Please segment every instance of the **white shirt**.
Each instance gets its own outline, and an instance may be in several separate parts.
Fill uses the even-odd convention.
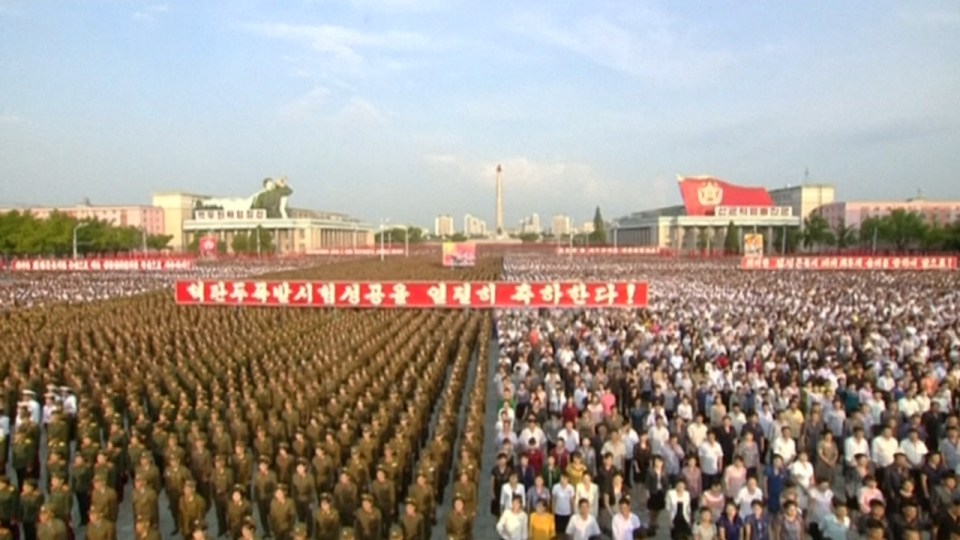
[[[569,431],[565,427],[558,435],[564,439],[564,445],[568,453],[572,454],[574,452],[580,447],[580,439],[579,432],[575,429],[571,428]]]
[[[856,457],[859,453],[870,457],[870,446],[866,438],[857,439],[854,437],[848,437],[844,444],[844,456],[847,464],[853,466],[856,462]]]
[[[820,525],[821,532],[825,540],[847,540],[850,523],[849,517],[845,517],[843,521],[838,520],[837,516],[831,512],[823,519]]]
[[[572,538],[570,540],[589,540],[591,537],[602,534],[595,516],[589,515],[585,519],[578,513],[570,519],[565,533]]]
[[[528,516],[524,512],[514,513],[512,509],[507,509],[501,516],[497,524],[496,529],[502,540],[527,540],[529,536]]]
[[[682,495],[677,493],[676,489],[670,489],[665,496],[665,507],[671,520],[675,519],[678,512],[683,512],[683,516],[688,524],[691,524],[691,509],[690,496],[688,491],[684,491]]]
[[[554,514],[561,516],[569,516],[574,513],[574,504],[575,490],[574,486],[568,483],[565,487],[562,483],[557,483],[552,490],[552,497]]]
[[[518,482],[516,488],[512,488],[508,481],[508,483],[504,484],[501,491],[500,502],[500,508],[505,511],[511,508],[512,504],[512,500],[514,496],[519,496],[522,502],[522,506],[526,508],[526,493],[524,485]]]
[[[704,474],[711,475],[715,475],[720,473],[720,462],[723,456],[723,450],[719,443],[715,442],[711,443],[707,442],[699,446],[699,454],[701,469]]]
[[[900,442],[900,451],[904,453],[911,466],[918,469],[923,463],[924,457],[929,453],[926,445],[923,441],[919,439],[915,442],[908,438]]]
[[[814,487],[809,493],[809,503],[808,508],[811,519],[821,524],[829,515],[833,515],[831,510],[834,494],[829,488],[825,491],[821,491],[819,487]]]
[[[707,425],[700,423],[693,423],[688,426],[687,431],[688,439],[693,447],[699,448],[705,441],[707,436]]]
[[[633,531],[640,528],[641,524],[639,517],[632,513],[628,517],[624,517],[621,512],[617,512],[612,519],[612,540],[633,540]]]
[[[773,443],[772,448],[773,454],[780,455],[783,459],[785,465],[788,465],[792,463],[796,457],[796,446],[794,440],[791,438],[780,437]]]
[[[897,440],[893,437],[886,437],[881,435],[874,438],[872,442],[872,446],[871,459],[876,467],[887,467],[893,464],[895,455],[899,450],[900,446]]]
[[[807,462],[795,461],[790,467],[790,473],[796,481],[799,486],[805,490],[808,490],[812,487],[814,474],[814,469],[812,464],[808,460]]]
[[[590,514],[596,518],[599,514],[599,489],[597,484],[591,482],[589,488],[582,483],[577,484],[575,497],[578,502],[583,499],[587,499],[590,503]]]
[[[763,490],[758,486],[755,490],[751,492],[749,486],[744,486],[738,493],[735,499],[739,509],[738,512],[743,519],[745,519],[753,514],[752,503],[758,500],[762,501],[764,497]]]

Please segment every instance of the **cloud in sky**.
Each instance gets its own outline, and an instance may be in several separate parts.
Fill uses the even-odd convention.
[[[153,4],[134,12],[132,17],[136,20],[146,22],[154,22],[162,15],[169,11],[169,4]]]

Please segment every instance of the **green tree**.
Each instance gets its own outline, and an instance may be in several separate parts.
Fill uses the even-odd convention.
[[[464,242],[468,240],[468,238],[461,232],[456,232],[448,239],[452,242]]]
[[[845,221],[842,219],[832,233],[834,242],[839,251],[845,249],[855,244],[857,237],[857,231],[855,227],[846,225]]]
[[[173,239],[173,235],[148,235],[147,240],[147,245],[149,249],[156,250],[163,250],[168,248],[169,242]]]
[[[898,251],[902,251],[911,245],[920,242],[925,235],[927,227],[921,215],[915,212],[908,212],[902,209],[897,209],[881,219],[879,231],[881,238],[895,246]]]
[[[412,244],[415,243],[420,243],[424,241],[423,230],[419,227],[408,227],[406,233],[409,238],[409,242]]]
[[[833,236],[830,230],[829,223],[820,214],[813,214],[804,219],[804,226],[803,243],[806,248],[814,248],[818,251],[821,246],[825,245],[829,245],[833,243]]]
[[[244,232],[236,232],[231,242],[231,249],[234,254],[247,254],[250,250],[250,239],[248,233]]]
[[[607,239],[606,226],[602,216],[600,207],[598,205],[595,210],[593,221],[594,230],[590,235],[590,243],[593,244],[602,245],[607,243]]]
[[[870,217],[861,221],[859,232],[859,240],[861,245],[869,247],[873,249],[880,240],[881,219],[877,217]]]
[[[724,254],[733,255],[739,254],[741,250],[740,237],[740,228],[735,225],[733,221],[729,221],[724,239]]]
[[[782,255],[789,253],[795,253],[802,240],[798,227],[780,227],[775,229],[774,238],[774,249]],[[784,239],[784,234],[787,237]]]
[[[249,252],[255,254],[272,254],[275,250],[273,239],[273,235],[271,231],[265,229],[261,226],[259,226],[250,233],[248,242],[249,246]]]
[[[540,236],[538,233],[528,232],[519,234],[518,238],[524,243],[534,243],[540,241]]]

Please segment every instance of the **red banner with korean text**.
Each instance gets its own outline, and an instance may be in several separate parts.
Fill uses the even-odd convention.
[[[802,257],[744,257],[741,261],[741,270],[794,270],[817,271],[920,271],[945,270],[957,270],[959,259],[955,256],[804,256]]]
[[[200,305],[339,308],[487,308],[519,309],[536,308],[634,308],[648,305],[648,288],[646,283],[632,282],[356,282],[278,281],[235,280],[229,281],[207,280],[183,280],[176,283],[175,293],[176,303],[183,305]]]
[[[369,256],[381,254],[381,249],[379,248],[325,248],[317,249],[307,252],[311,255],[325,255],[348,256]],[[382,253],[387,256],[405,255],[405,248],[383,248]]]
[[[619,247],[559,247],[554,251],[558,255],[659,255],[667,253],[667,250],[656,246],[623,246]]]
[[[21,259],[11,261],[9,266],[11,271],[81,271],[85,272],[132,271],[167,271],[188,270],[194,268],[195,259],[191,258],[103,258],[101,259]]]

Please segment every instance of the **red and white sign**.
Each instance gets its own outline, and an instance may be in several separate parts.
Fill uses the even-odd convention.
[[[687,216],[707,216],[714,215],[717,207],[774,207],[773,200],[765,188],[740,186],[710,176],[678,177],[679,185]]]
[[[188,270],[194,268],[195,260],[190,258],[111,258],[109,259],[31,259],[13,260],[10,264],[10,270],[15,271],[165,271]]]
[[[381,282],[251,281],[183,280],[176,283],[175,294],[177,303],[183,305],[203,305],[344,308],[496,308],[515,309],[538,308],[632,308],[646,306],[648,298],[647,283],[629,282]]]
[[[830,270],[861,271],[865,270],[902,271],[956,270],[958,266],[958,258],[954,256],[894,256],[890,257],[874,256],[811,256],[807,257],[744,257],[741,262],[741,270],[802,270],[809,271]]]
[[[371,256],[375,255],[379,256],[381,252],[380,248],[324,248],[310,251],[309,254],[318,255],[354,256]],[[383,253],[387,256],[403,255],[406,252],[401,248],[384,248]]]
[[[555,250],[557,255],[653,255],[659,255],[664,251],[660,248],[655,246],[633,246],[631,247],[559,247]]]
[[[206,235],[199,239],[198,245],[200,254],[204,256],[213,256],[217,254],[218,250],[219,241],[217,237],[212,235]]]

